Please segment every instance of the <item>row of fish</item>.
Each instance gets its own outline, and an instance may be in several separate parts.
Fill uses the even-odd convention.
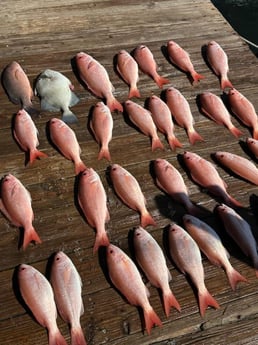
[[[20,291],[24,301],[30,309],[38,322],[44,327],[48,329],[49,335],[49,344],[66,344],[56,325],[56,309],[54,301],[54,295],[58,310],[63,320],[70,324],[72,344],[86,344],[80,324],[80,317],[83,313],[83,303],[81,297],[81,280],[77,271],[70,259],[62,252],[58,252],[54,257],[51,269],[50,281],[53,287],[54,293],[48,281],[41,273],[31,266],[23,264],[19,266],[18,277]],[[220,238],[213,228],[195,216],[185,214],[182,219],[186,229],[176,224],[170,224],[167,238],[170,256],[177,267],[182,273],[190,277],[197,291],[200,313],[203,317],[208,306],[219,308],[219,304],[209,292],[205,284],[204,271],[201,254],[201,250],[211,263],[224,269],[232,289],[235,290],[238,282],[247,282],[246,278],[233,268],[229,260],[229,254],[223,245]],[[162,326],[162,322],[151,306],[149,300],[150,294],[143,281],[141,274],[133,260],[122,250],[114,244],[108,244],[106,250],[106,259],[109,277],[114,285],[124,296],[131,305],[142,307],[147,332],[149,335],[154,325]],[[181,308],[169,285],[172,278],[166,263],[163,251],[152,235],[140,226],[133,230],[133,243],[135,258],[139,266],[150,283],[162,291],[164,309],[167,318],[172,307],[180,312]],[[225,205],[219,205],[217,210],[222,219],[226,229],[247,256],[251,257],[258,277],[258,258],[256,250],[256,244],[249,226],[234,210]]]
[[[51,268],[50,283],[46,277],[31,265],[23,264],[19,266],[17,274],[19,290],[24,302],[29,308],[40,325],[47,329],[49,340],[49,345],[68,345],[58,328],[56,321],[58,311],[62,319],[69,325],[71,334],[71,344],[86,345],[86,341],[80,323],[80,317],[84,312],[84,308],[81,293],[82,282],[78,272],[71,260],[66,254],[61,251],[55,254]]]
[[[152,151],[158,148],[165,149],[157,133],[157,129],[165,134],[172,151],[177,147],[182,147],[182,143],[177,139],[174,133],[174,125],[172,115],[178,124],[186,130],[191,144],[204,140],[197,132],[194,128],[194,120],[188,102],[178,89],[171,87],[166,90],[166,94],[167,104],[160,98],[154,95],[149,98],[148,103],[148,109],[128,99],[124,104],[125,110],[129,117],[130,121],[140,129],[142,133],[150,137],[152,141]],[[51,141],[65,157],[73,161],[75,165],[75,171],[76,175],[85,168],[80,156],[81,150],[77,141],[75,132],[63,121],[53,117],[48,123],[48,127]],[[28,154],[28,160],[31,164],[35,159],[48,156],[36,148],[39,144],[38,137],[38,131],[33,121],[28,113],[23,109],[18,111],[14,119],[13,131],[14,137],[22,150]],[[113,119],[110,109],[102,102],[97,102],[93,109],[89,123],[93,134],[100,147],[98,159],[104,158],[111,162],[111,155],[109,149],[109,144],[112,139],[113,123]],[[230,115],[220,97],[210,92],[206,92],[199,95],[201,105],[201,110],[218,124],[223,124],[231,131],[234,136],[239,137],[243,133],[234,126],[230,119]],[[248,107],[242,107],[240,111],[234,111],[244,124],[253,128],[254,136],[258,127],[258,118],[251,103],[235,89],[229,90],[229,99],[234,94],[236,100],[241,100],[244,105],[243,99],[254,111],[248,111]],[[248,138],[247,143],[251,150],[257,150],[257,139]],[[240,102],[233,103],[240,106]]]
[[[47,69],[40,74],[37,79],[35,85],[35,94],[40,97],[42,110],[55,111],[61,110],[63,114],[63,120],[69,123],[78,121],[75,116],[68,108],[78,103],[79,99],[73,92],[74,87],[68,78],[56,71]],[[151,51],[146,45],[140,45],[133,50],[132,55],[124,50],[120,51],[117,55],[116,62],[116,69],[122,78],[130,87],[128,98],[135,97],[140,97],[140,93],[137,88],[137,84],[139,77],[138,66],[146,74],[150,75],[155,81],[159,87],[169,83],[169,80],[160,76],[157,71],[157,64]],[[75,57],[77,73],[80,80],[95,96],[104,100],[111,111],[116,110],[123,111],[123,107],[116,99],[113,94],[114,88],[111,82],[107,71],[104,66],[91,56],[83,52],[79,52]],[[9,98],[13,103],[18,104],[30,113],[34,113],[32,102],[33,93],[27,76],[20,65],[15,61],[8,64],[2,73],[2,84]],[[226,54],[219,44],[214,41],[207,43],[207,60],[213,70],[220,78],[222,90],[233,87],[227,76],[228,70],[228,59]],[[169,60],[181,70],[191,76],[193,81],[198,81],[204,77],[195,71],[193,65],[187,52],[175,42],[171,40],[167,43],[167,53]]]
[[[104,246],[108,245],[109,241],[105,228],[105,224],[109,221],[110,217],[107,205],[107,198],[105,190],[99,175],[93,168],[87,168],[80,159],[77,151],[78,158],[72,158],[75,162],[76,169],[81,168],[78,178],[78,185],[77,196],[78,204],[84,215],[89,225],[96,230],[96,236],[94,248],[95,253],[100,246]],[[2,180],[1,187],[1,191],[0,208],[2,212],[15,226],[22,227],[24,230],[23,248],[25,249],[31,241],[42,243],[32,224],[34,216],[31,204],[31,199],[30,194],[21,181],[11,174],[7,174]],[[140,223],[142,227],[156,224],[146,207],[146,200],[137,179],[127,170],[118,164],[113,164],[108,168],[111,184],[116,194],[123,203],[140,214]],[[182,156],[186,167],[191,176],[192,180],[215,196],[220,198],[225,203],[234,208],[242,206],[241,203],[231,196],[227,191],[227,187],[213,163],[193,152],[185,151]],[[187,187],[181,174],[173,165],[166,160],[161,158],[153,161],[153,168],[156,185],[163,191],[185,207],[188,213],[195,215],[202,215],[202,209],[192,202],[189,196]],[[257,168],[252,162],[245,158],[228,152],[215,152],[216,159],[229,169],[248,181],[257,185]],[[66,153],[66,157],[69,158],[68,151],[72,146],[68,135],[65,135],[63,142],[65,149],[62,145],[59,150]],[[51,121],[61,122],[69,131],[73,131],[61,119],[52,119]]]

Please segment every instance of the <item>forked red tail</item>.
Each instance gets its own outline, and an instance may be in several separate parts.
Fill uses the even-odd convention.
[[[211,295],[207,289],[204,292],[200,293],[198,293],[199,300],[199,304],[200,312],[201,316],[203,317],[208,306],[211,306],[217,309],[220,308],[220,307],[217,301]]]
[[[163,298],[165,313],[167,317],[169,316],[170,312],[170,308],[173,307],[179,311],[180,312],[181,312],[181,308],[177,300],[171,290],[170,289],[170,293],[164,294],[163,293]]]
[[[160,319],[151,306],[148,310],[143,310],[144,314],[145,326],[148,334],[149,336],[151,332],[151,328],[156,325],[161,326],[162,326],[162,323]]]
[[[23,246],[22,246],[24,251],[25,250],[29,244],[30,242],[35,241],[37,243],[42,243],[42,242],[39,236],[33,226],[29,229],[24,229],[24,235]]]

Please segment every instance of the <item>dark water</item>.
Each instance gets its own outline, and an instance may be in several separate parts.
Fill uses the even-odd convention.
[[[253,53],[258,57],[258,0],[211,0],[211,1],[238,34],[247,40],[250,41],[249,46]]]

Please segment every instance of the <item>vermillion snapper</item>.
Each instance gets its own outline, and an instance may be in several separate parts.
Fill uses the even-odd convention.
[[[135,177],[128,171],[118,164],[112,164],[110,170],[110,177],[115,191],[118,196],[127,206],[136,211],[140,212],[140,222],[142,227],[149,225],[156,225],[154,220],[149,212],[146,207],[146,200],[139,184]]]
[[[220,238],[213,228],[212,228],[207,224],[199,219],[189,214],[184,214],[183,219],[184,225],[186,229],[199,246],[200,250],[204,253],[211,263],[224,269],[228,277],[232,290],[235,290],[238,282],[247,282],[247,279],[234,269],[230,263],[229,260],[230,255],[229,254],[223,245]]]
[[[170,308],[173,307],[179,311],[181,311],[180,305],[176,299],[170,288],[169,283],[172,279],[172,277],[168,269],[164,255],[162,249],[156,241],[149,232],[139,226],[134,231],[134,235],[133,240],[135,252],[135,256],[138,263],[149,280],[151,284],[157,288],[161,289],[163,298],[163,302],[166,315],[168,317],[170,313]]]
[[[33,107],[32,100],[33,96],[33,92],[31,87],[30,82],[26,74],[20,65],[20,64],[15,61],[13,61],[5,67],[2,73],[1,78],[2,84],[11,102],[18,105],[23,108],[32,115],[32,114],[36,114],[39,112]]]
[[[258,263],[257,244],[255,239],[253,235],[251,227],[247,221],[243,218],[234,210],[230,207],[224,204],[222,204],[216,208],[217,213],[222,221],[227,232],[237,244],[244,254],[252,260],[253,266],[255,270],[256,277],[258,278]]]
[[[76,54],[76,57],[75,57],[79,75],[81,79],[87,87],[95,96],[105,100],[107,104],[111,111],[117,110],[122,112],[123,108],[117,99],[113,96],[114,87],[111,82],[107,71],[104,66],[91,56],[83,52],[81,52]]]
[[[34,219],[34,215],[31,204],[31,197],[29,192],[24,186],[21,181],[11,174],[7,174],[2,180],[1,185],[1,190],[0,209],[3,214],[9,219],[12,224],[18,227],[22,227],[24,230],[23,249],[25,249],[31,241],[34,241],[41,244],[41,240],[39,237],[32,224]]]
[[[200,110],[207,116],[220,125],[224,125],[235,137],[240,137],[243,133],[236,127],[235,127],[231,120],[231,117],[224,103],[220,97],[210,92],[207,91],[200,94],[199,93]]]
[[[148,103],[148,108],[150,111],[154,122],[158,130],[162,133],[164,133],[167,139],[171,149],[174,150],[178,147],[182,147],[182,146],[181,142],[177,139],[174,133],[174,125],[169,107],[167,105],[163,100],[155,95],[153,95],[149,98]]]
[[[151,328],[155,325],[161,326],[162,325],[161,321],[158,316],[153,309],[149,302],[148,298],[150,294],[146,287],[136,266],[134,263],[126,253],[118,247],[112,244],[107,247],[107,263],[109,275],[111,280],[114,285],[126,298],[131,305],[139,306],[142,308],[145,322],[145,326],[148,334],[151,332]]]
[[[142,72],[150,76],[155,82],[158,86],[160,88],[162,88],[164,84],[168,84],[170,81],[167,79],[159,75],[157,71],[157,64],[151,51],[147,46],[143,45],[140,45],[135,48],[133,52],[133,56],[137,62]]]
[[[205,285],[204,278],[204,269],[202,263],[201,253],[197,244],[191,236],[181,227],[176,224],[171,224],[169,228],[169,246],[170,254],[174,262],[183,274],[188,274],[190,277],[198,292],[199,306],[201,316],[203,317],[208,306],[211,306],[217,309],[219,305],[215,299],[211,295],[207,289]]]
[[[204,141],[200,134],[194,129],[194,119],[191,111],[190,106],[187,100],[180,91],[173,87],[169,87],[165,92],[166,102],[171,113],[177,124],[185,129],[189,138],[190,143],[193,144],[198,141]]]
[[[109,246],[109,239],[105,227],[105,223],[109,221],[110,217],[109,212],[107,206],[107,196],[103,185],[99,175],[93,168],[86,168],[82,173],[79,178],[78,189],[78,202],[81,209],[89,225],[96,230],[96,235],[95,242],[93,250],[95,254],[101,246]]]
[[[227,55],[223,49],[218,43],[214,41],[210,41],[207,45],[207,49],[206,53],[207,59],[211,67],[214,72],[220,79],[220,86],[222,90],[223,90],[228,87],[228,88],[232,88],[233,86],[231,82],[228,78],[228,74],[229,68],[228,63],[228,59]]]
[[[92,112],[92,116],[90,122],[90,127],[93,133],[96,140],[100,146],[100,150],[98,155],[98,159],[104,158],[110,161],[111,158],[108,145],[112,138],[113,120],[111,112],[109,108],[102,102],[98,102],[95,106]]]
[[[140,93],[137,87],[137,83],[139,79],[138,66],[138,65],[134,58],[127,51],[123,50],[121,50],[117,55],[117,62],[116,66],[117,70],[123,79],[129,86],[130,89],[129,92],[128,98],[136,97],[140,98]]]
[[[18,279],[20,292],[22,297],[24,301],[31,311],[35,318],[41,326],[45,327],[48,331],[49,345],[68,345],[58,328],[56,321],[57,316],[57,312],[52,288],[49,282],[41,272],[29,265],[23,264],[19,266],[18,275]]]
[[[217,170],[213,164],[207,160],[201,157],[197,154],[192,152],[184,152],[183,156],[184,162],[189,171],[192,178],[195,182],[206,189],[211,193],[216,196],[221,197],[225,202],[233,207],[242,207],[241,203],[239,202],[226,192],[227,186],[224,180],[220,176]]]
[[[175,42],[171,40],[167,42],[167,50],[170,61],[175,65],[181,70],[186,73],[191,77],[192,81],[192,83],[197,82],[204,78],[204,76],[196,72],[190,58],[189,54],[180,46]]]
[[[29,163],[31,163],[38,158],[43,157],[47,157],[47,154],[38,150],[37,147],[39,145],[38,136],[38,131],[30,115],[23,109],[18,111],[14,119],[13,134],[17,142],[23,151],[29,154]]]
[[[79,98],[75,94],[73,91],[74,87],[69,79],[59,72],[49,69],[47,69],[41,73],[37,79],[35,89],[35,94],[40,97],[41,105],[41,109],[47,111],[62,111],[62,120],[67,123],[73,123],[78,121],[77,117],[70,111],[69,107],[73,106],[79,102]]]
[[[65,158],[72,161],[74,163],[75,171],[76,176],[86,168],[85,164],[82,161],[80,156],[81,152],[81,149],[79,144],[75,133],[65,122],[60,119],[56,118],[52,118],[49,122],[49,126],[50,138],[52,142]]]
[[[257,114],[254,106],[244,95],[234,88],[233,88],[229,90],[228,95],[228,100],[231,111],[236,115],[241,122],[252,129],[253,133],[253,138],[257,140],[258,138],[258,116]]]
[[[70,325],[71,337],[71,344],[86,345],[86,341],[80,324],[80,316],[84,313],[84,309],[81,294],[81,288],[82,284],[81,279],[77,270],[70,258],[64,253],[61,251],[55,255],[51,269],[51,274],[50,281],[52,285],[54,293],[54,296],[58,310],[62,319]]]

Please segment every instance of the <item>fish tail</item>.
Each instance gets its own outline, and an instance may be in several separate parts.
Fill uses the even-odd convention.
[[[151,306],[148,310],[144,310],[144,315],[145,325],[147,332],[147,333],[149,336],[151,332],[151,328],[155,325],[162,326],[162,323],[160,319]]]
[[[253,131],[253,138],[256,140],[258,140],[258,127],[256,128],[254,128]]]
[[[200,313],[202,317],[204,316],[206,309],[210,306],[214,307],[216,309],[220,308],[219,304],[218,303],[215,299],[209,292],[207,289],[202,293],[198,293],[199,303]]]
[[[29,163],[31,164],[37,159],[43,157],[41,158],[45,157],[48,157],[48,155],[43,152],[38,150],[39,149],[34,149],[36,150],[31,150],[30,152]]]
[[[241,136],[242,134],[243,136],[243,132],[236,127],[234,126],[233,126],[229,128],[230,132],[237,138]]]
[[[141,214],[141,225],[144,229],[147,225],[151,225],[155,226],[156,224],[156,223],[150,213],[147,210]]]
[[[76,176],[78,175],[82,172],[87,168],[85,164],[80,160],[81,161],[79,161],[74,164],[75,166],[75,172]]]
[[[114,97],[113,96],[107,99],[107,105],[109,108],[111,112],[115,110],[117,110],[121,112],[123,112],[123,107],[121,103]]]
[[[229,270],[231,271],[227,271],[227,276],[231,287],[234,292],[236,290],[237,282],[246,282],[247,284],[248,280],[245,277],[241,275],[238,271],[233,268]]]
[[[200,80],[205,78],[204,76],[200,74],[195,71],[194,70],[191,74],[192,80],[193,78],[193,83],[197,82],[201,81]]]
[[[33,226],[32,227],[28,229],[24,229],[24,234],[23,244],[22,246],[24,251],[26,249],[30,242],[35,241],[37,243],[42,243],[42,242],[39,236]]]
[[[106,231],[102,231],[102,232],[97,231],[93,251],[94,254],[98,251],[99,247],[104,246],[106,247],[107,246],[111,243],[110,242]]]
[[[73,123],[77,123],[78,121],[78,119],[76,115],[71,111],[69,110],[71,109],[67,109],[67,110],[63,112],[62,116],[62,120],[66,123],[70,124]]]
[[[136,86],[130,88],[128,97],[129,99],[133,97],[139,98],[141,97],[140,92]]]
[[[163,294],[163,300],[165,312],[166,316],[168,317],[170,313],[170,308],[173,307],[179,311],[180,312],[181,312],[181,308],[177,300],[171,290],[170,289],[169,293]]]
[[[24,106],[24,110],[31,116],[39,116],[40,112],[38,109],[34,108],[34,106],[32,104],[31,102],[31,104]]]
[[[179,147],[181,148],[183,146],[181,142],[173,135],[169,135],[167,139],[170,147],[172,151],[173,149],[173,151],[177,148],[175,147]]]
[[[153,139],[152,137],[152,142],[151,147],[152,151],[154,151],[159,148],[160,149],[164,150],[164,146],[159,137],[154,137]]]
[[[59,330],[57,330],[59,329],[55,330],[55,332],[49,332],[49,345],[67,345],[67,343],[65,339]]]
[[[201,209],[192,202],[189,199],[189,203],[186,205],[185,205],[188,212],[190,214],[194,216],[197,216],[202,214],[204,212]]]
[[[84,336],[83,331],[81,327],[72,327],[71,330],[71,345],[87,345],[87,343]]]
[[[160,89],[162,89],[163,85],[168,84],[171,82],[167,79],[157,74],[157,76],[155,76],[154,80]]]
[[[221,87],[222,91],[223,90],[227,88],[234,88],[231,82],[226,75],[225,78],[223,75],[221,78],[221,83],[220,81]]]
[[[109,150],[109,148],[107,147],[101,147],[101,148],[98,155],[98,160],[102,159],[103,158],[108,159],[106,160],[111,161],[111,156]]]
[[[230,195],[228,194],[227,193],[225,203],[229,205],[227,206],[233,207],[231,208],[242,207],[244,206],[237,200]]]
[[[188,138],[189,136],[189,141],[191,145],[195,144],[195,142],[200,141],[204,141],[204,140],[200,134],[193,128],[190,128],[187,132]]]

